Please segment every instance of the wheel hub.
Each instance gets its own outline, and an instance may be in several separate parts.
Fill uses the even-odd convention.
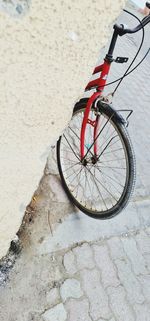
[[[91,164],[95,165],[96,164],[98,160],[97,156],[93,156],[89,158],[85,158],[81,161],[82,165],[86,167],[88,165],[86,164]]]

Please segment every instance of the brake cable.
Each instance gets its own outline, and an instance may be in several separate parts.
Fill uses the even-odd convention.
[[[141,43],[136,55],[135,56],[130,65],[127,69],[124,75],[121,77],[113,81],[106,84],[105,85],[104,87],[111,85],[119,81],[121,82],[117,85],[117,86],[112,94],[114,96],[115,93],[121,83],[125,77],[126,77],[134,71],[146,58],[150,51],[150,47],[144,56],[138,64],[133,68],[129,71],[129,70],[133,64],[140,52],[143,45],[145,35],[145,31],[143,25],[141,21],[137,16],[130,12],[124,9],[123,11],[131,15],[138,20],[142,27],[142,38]]]
[[[129,75],[128,71],[130,70],[130,73],[137,68],[142,61],[131,70],[130,69],[140,52],[144,42],[145,35],[145,31],[143,25],[141,21],[137,16],[130,12],[124,9],[123,11],[129,14],[135,18],[140,22],[142,29],[142,39],[138,50],[135,56],[132,61],[128,67],[126,71],[120,80],[112,94],[113,97],[115,93],[119,87],[121,83],[127,75]]]

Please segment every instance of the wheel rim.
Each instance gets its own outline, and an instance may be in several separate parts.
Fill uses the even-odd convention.
[[[103,114],[100,115],[100,130],[101,132],[97,139],[98,147],[98,160],[94,165],[92,162],[92,158],[94,154],[94,147],[91,148],[86,157],[87,164],[82,164],[80,158],[80,132],[84,113],[84,109],[75,113],[68,126],[61,137],[60,148],[60,160],[62,173],[65,184],[68,191],[75,204],[81,209],[88,211],[91,213],[104,215],[116,207],[118,207],[125,194],[128,183],[129,175],[129,166],[126,148],[124,141],[117,127],[113,122],[113,121]],[[88,151],[93,142],[93,127],[88,124],[86,130],[85,151]],[[90,113],[90,119],[95,121],[95,113],[93,109]]]

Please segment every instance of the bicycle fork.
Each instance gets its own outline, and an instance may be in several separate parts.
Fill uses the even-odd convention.
[[[85,151],[85,140],[86,130],[87,124],[91,125],[94,128],[93,143],[95,140],[94,147],[94,151],[95,157],[97,154],[97,140],[96,142],[95,139],[97,135],[99,124],[99,115],[98,117],[97,115],[95,120],[91,120],[89,117],[90,111],[92,106],[96,99],[100,96],[100,92],[96,92],[98,93],[94,93],[88,101],[85,111],[84,115],[81,129],[80,144],[80,151],[81,161],[83,162],[86,157],[88,150],[92,148],[91,145],[89,148],[89,145],[86,154]]]
[[[85,110],[83,119],[82,124],[80,138],[80,152],[81,162],[84,162],[86,158],[87,154],[88,154],[92,147],[94,147],[94,156],[96,161],[98,149],[97,139],[96,139],[98,134],[100,123],[100,116],[96,114],[96,119],[94,120],[90,119],[89,117],[92,105],[96,100],[98,98],[102,96],[102,93],[106,83],[108,74],[110,69],[111,62],[106,59],[105,60],[103,64],[95,68],[93,74],[95,74],[99,72],[101,72],[101,74],[99,78],[93,81],[89,82],[85,90],[90,90],[93,85],[93,84],[97,86],[97,92],[93,93],[93,94],[89,99]],[[89,148],[88,148],[86,154],[85,151],[85,140],[86,130],[87,124],[91,125],[93,128],[94,126],[93,142]]]

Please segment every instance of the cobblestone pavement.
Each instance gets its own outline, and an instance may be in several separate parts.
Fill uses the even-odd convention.
[[[4,267],[0,265],[0,280],[2,284],[0,291],[0,321],[129,321],[150,321],[150,315],[150,184],[149,167],[150,155],[148,146],[150,137],[149,122],[150,111],[149,107],[150,97],[150,56],[148,56],[144,64],[121,85],[114,99],[114,105],[120,108],[132,108],[135,112],[131,120],[129,129],[136,155],[137,163],[137,181],[134,196],[132,201],[125,211],[115,218],[108,221],[95,221],[79,212],[69,202],[61,186],[55,159],[55,147],[51,148],[51,152],[46,169],[38,190],[27,211],[25,221],[20,236],[23,247],[22,251],[12,269],[13,255],[7,258],[7,265],[10,269],[8,279]],[[140,35],[134,37],[130,35],[121,39],[116,50],[116,56],[128,56],[133,57],[139,45]],[[125,70],[125,66],[114,64],[112,68],[113,80]],[[145,43],[139,58],[143,56],[149,46],[149,34],[150,28],[148,25]],[[126,18],[125,13],[118,19],[131,25],[131,18]],[[102,58],[106,51],[106,47],[101,53]],[[26,229],[26,220],[28,224]]]
[[[115,237],[102,242],[98,242],[90,244],[84,243],[80,246],[75,247],[66,252],[62,259],[62,263],[64,268],[64,280],[60,283],[59,287],[52,290],[48,295],[55,297],[54,307],[46,311],[42,316],[45,321],[50,320],[86,321],[119,320],[129,321],[132,320],[149,320],[150,312],[150,294],[149,255],[149,249],[150,243],[149,234],[150,230],[148,229],[136,234],[128,235],[128,237]]]
[[[19,321],[104,321],[149,321],[150,311],[150,254],[149,250],[150,246],[150,227],[144,230],[131,232],[125,235],[112,237],[107,239],[95,242],[83,242],[67,249],[62,251],[56,252],[50,255],[38,255],[33,252],[41,241],[41,237],[37,243],[30,240],[28,245],[17,262],[10,274],[10,280],[1,288],[0,297],[1,306],[0,311],[0,320]],[[34,238],[34,232],[32,238]]]

